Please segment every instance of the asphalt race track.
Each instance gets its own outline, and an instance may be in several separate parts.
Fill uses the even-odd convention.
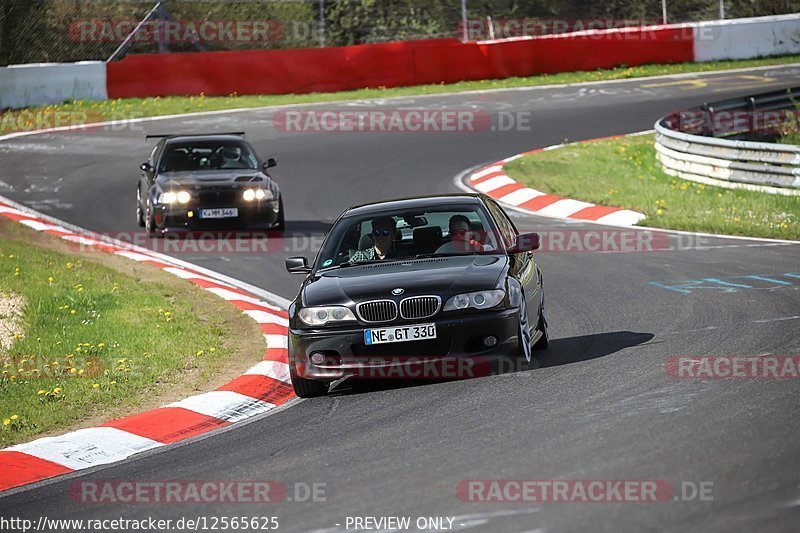
[[[539,359],[541,368],[457,382],[343,384],[333,396],[308,401],[199,440],[1,497],[0,514],[33,518],[126,518],[241,515],[279,517],[281,531],[344,531],[346,516],[454,516],[453,528],[480,531],[758,530],[793,531],[800,522],[800,428],[797,380],[677,380],[664,370],[668,358],[679,355],[800,355],[800,246],[737,239],[705,238],[694,247],[682,236],[684,249],[649,253],[538,253],[545,279],[552,343]],[[144,133],[244,130],[262,157],[276,156],[281,162],[274,173],[284,190],[287,213],[287,243],[273,253],[182,254],[182,258],[293,299],[300,281],[283,270],[285,255],[314,255],[321,236],[344,207],[386,198],[458,191],[453,178],[468,169],[526,150],[562,142],[650,129],[659,115],[703,102],[800,84],[800,66],[703,76],[310,106],[314,109],[470,109],[488,113],[496,125],[499,112],[529,113],[530,129],[439,133],[288,133],[275,130],[270,109],[146,122],[119,132],[95,131],[36,135],[1,141],[0,194],[82,227],[108,233],[136,231],[133,209],[138,164],[149,154]],[[68,490],[73,480],[278,480],[287,483],[325,483],[326,501],[225,505],[81,505],[69,499]],[[713,500],[646,503],[473,503],[457,498],[457,482],[471,479],[668,480],[678,489],[682,483],[713,483]],[[516,213],[519,228],[534,231],[598,228]]]

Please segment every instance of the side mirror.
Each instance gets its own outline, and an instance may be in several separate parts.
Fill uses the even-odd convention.
[[[278,162],[276,158],[268,158],[267,161],[262,164],[262,167],[264,170],[277,166]]]
[[[512,254],[528,252],[538,249],[540,245],[540,238],[538,233],[533,232],[531,233],[526,233],[518,235],[515,243],[508,251]]]
[[[293,257],[287,257],[285,260],[285,264],[286,268],[289,273],[307,273],[311,271],[311,269],[308,265],[307,258],[300,256]]]
[[[148,162],[145,162],[140,165],[140,169],[143,171],[147,172],[151,172],[154,170],[152,165]]]

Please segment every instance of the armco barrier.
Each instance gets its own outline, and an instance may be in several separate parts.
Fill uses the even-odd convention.
[[[767,135],[775,132],[790,111],[795,113],[800,91],[798,87],[707,104],[684,111],[672,113],[655,124],[656,136],[655,140],[656,156],[666,174],[685,179],[728,188],[741,188],[783,195],[800,196],[800,146],[735,139],[755,133]]]
[[[60,103],[68,99],[107,100],[106,64],[102,62],[78,62],[80,63],[12,65],[0,68],[0,109],[25,107],[29,106]]]
[[[462,43],[453,39],[401,42],[312,49],[235,52],[212,52],[132,56],[108,65],[108,93],[110,98],[193,95],[224,96],[235,92],[239,94],[275,94],[335,91],[384,86],[389,87],[523,76],[612,67],[621,64],[670,63],[693,61],[692,31],[682,27],[630,28],[496,41]]]

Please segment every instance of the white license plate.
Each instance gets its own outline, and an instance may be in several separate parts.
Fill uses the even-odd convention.
[[[424,340],[436,338],[436,324],[422,324],[420,325],[398,326],[385,328],[365,329],[364,334],[365,344],[368,345]]]
[[[215,208],[211,209],[201,209],[199,212],[199,218],[205,218],[203,219],[214,218],[230,218],[238,216],[238,208]]]

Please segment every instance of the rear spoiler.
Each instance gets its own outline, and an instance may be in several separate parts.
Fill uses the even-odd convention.
[[[145,141],[156,138],[180,137],[203,136],[226,135],[234,135],[238,136],[245,137],[245,132],[241,131],[235,132],[224,132],[202,133],[193,133],[189,134],[177,133],[161,134],[145,135]]]

